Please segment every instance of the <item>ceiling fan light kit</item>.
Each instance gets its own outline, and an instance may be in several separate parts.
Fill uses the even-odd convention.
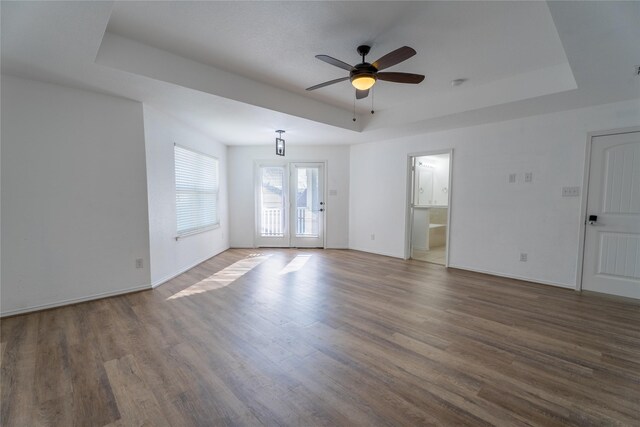
[[[415,50],[407,46],[402,47],[391,52],[372,63],[366,62],[365,58],[370,50],[370,46],[362,45],[357,48],[358,53],[362,58],[362,63],[352,66],[335,58],[325,55],[316,55],[316,58],[335,66],[343,69],[349,71],[349,76],[332,80],[308,88],[305,90],[310,91],[344,81],[349,80],[356,91],[356,99],[366,98],[369,94],[369,90],[380,80],[398,83],[418,84],[424,80],[425,76],[417,74],[394,72],[379,72],[382,70],[388,68],[408,59],[416,54]]]
[[[356,90],[364,91],[370,89],[377,82],[376,74],[378,70],[370,64],[365,62],[365,56],[370,52],[370,47],[366,45],[360,45],[357,49],[358,54],[362,57],[362,63],[351,68],[350,75],[350,79],[351,83]]]
[[[358,90],[367,90],[371,88],[375,84],[376,80],[375,76],[371,75],[366,75],[358,75],[351,77],[351,82],[354,88]]]

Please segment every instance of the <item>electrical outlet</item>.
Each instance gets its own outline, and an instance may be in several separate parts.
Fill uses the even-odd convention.
[[[515,183],[516,181],[516,173],[510,173],[508,177],[508,182],[511,183]]]
[[[141,258],[135,260],[135,266],[138,270],[139,269],[143,268],[143,259]]]
[[[580,194],[580,187],[576,186],[577,187],[563,187],[562,190],[562,197],[578,197]]]
[[[528,183],[532,182],[532,178],[533,176],[532,172],[529,172],[525,173],[525,182]]]
[[[523,262],[527,262],[528,258],[528,257],[527,253],[520,253],[520,261]]]
[[[371,234],[370,236],[371,240],[375,240],[375,234]]]

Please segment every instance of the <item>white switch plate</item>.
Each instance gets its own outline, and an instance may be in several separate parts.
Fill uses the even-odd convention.
[[[527,253],[521,253],[520,256],[520,261],[523,262],[527,262],[528,258],[528,257]]]
[[[516,175],[515,173],[511,173],[510,175],[509,173],[508,182],[511,183],[515,183],[516,181]]]
[[[143,268],[143,259],[140,258],[135,260],[135,266],[138,270],[139,269]]]
[[[336,196],[337,194],[337,190],[333,189],[330,189],[329,191],[329,195],[332,196]]]
[[[563,187],[562,190],[562,197],[578,197],[580,194],[580,189],[579,185],[574,187]]]
[[[529,183],[532,182],[532,176],[533,176],[532,172],[529,172],[525,173],[525,182]]]

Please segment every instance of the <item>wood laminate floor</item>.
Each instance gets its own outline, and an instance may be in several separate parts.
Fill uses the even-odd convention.
[[[286,425],[296,426],[423,425],[640,425],[640,305],[632,301],[577,294],[573,291],[445,268],[417,261],[406,261],[352,251],[292,250],[228,250],[157,289],[1,320],[1,422],[2,426],[145,426]]]

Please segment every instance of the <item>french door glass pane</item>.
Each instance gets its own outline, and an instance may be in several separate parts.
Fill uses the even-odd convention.
[[[284,185],[285,169],[282,167],[261,167],[261,236],[266,237],[280,237],[284,236],[284,213]]]
[[[296,236],[317,237],[319,233],[319,213],[320,205],[319,170],[316,166],[308,168],[296,167],[297,174],[296,179],[296,199],[295,204],[296,208],[295,212],[296,216]]]

